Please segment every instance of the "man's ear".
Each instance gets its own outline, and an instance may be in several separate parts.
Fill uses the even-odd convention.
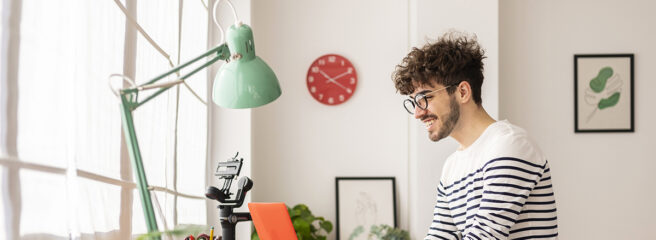
[[[457,98],[459,102],[463,104],[472,101],[472,92],[471,85],[466,81],[461,81],[457,86],[457,88],[455,92]]]

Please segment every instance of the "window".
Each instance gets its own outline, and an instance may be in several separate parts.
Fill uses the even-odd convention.
[[[121,148],[122,129],[119,103],[108,87],[107,78],[112,73],[134,72],[136,83],[144,83],[157,75],[207,50],[208,13],[202,1],[137,1],[133,0],[99,1],[76,0],[64,1],[36,0],[29,1],[5,0],[0,9],[3,25],[13,13],[12,31],[3,29],[2,61],[3,67],[2,87],[9,86],[1,94],[11,93],[16,96],[0,100],[3,153],[0,163],[0,217],[0,239],[122,239],[146,232],[141,203],[133,181],[129,157]],[[207,106],[199,98],[207,98],[207,75],[200,72],[185,81],[189,87],[179,85],[134,110],[135,126],[149,185],[163,190],[152,192],[153,204],[159,203],[168,228],[178,224],[206,224],[206,204],[201,196],[205,190],[207,135]],[[133,35],[127,34],[136,29],[126,14],[136,13],[135,19],[144,32]],[[19,43],[5,41],[7,34],[19,34]],[[20,12],[1,11],[12,4],[20,4]],[[18,55],[13,60],[7,52],[17,45]],[[166,227],[156,208],[159,230]],[[11,218],[10,211],[21,217]],[[10,106],[15,106],[15,113],[10,112]],[[14,128],[16,134],[6,133]]]

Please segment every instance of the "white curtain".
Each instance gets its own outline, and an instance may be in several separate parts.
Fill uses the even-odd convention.
[[[90,1],[84,0],[53,1],[49,0],[2,0],[3,56],[13,47],[4,45],[7,34],[19,34],[18,59],[3,57],[3,89],[0,102],[2,113],[2,153],[0,161],[0,202],[0,239],[122,239],[147,232],[140,199],[131,177],[121,173],[131,168],[127,154],[121,154],[122,130],[118,98],[111,93],[107,81],[109,74],[133,71],[137,84],[143,83],[165,71],[207,50],[208,12],[202,1],[112,0]],[[154,191],[152,197],[161,207],[163,218],[156,212],[159,230],[179,224],[206,224],[206,204],[202,197],[206,186],[207,108],[186,86],[177,86],[134,110],[135,126],[149,185],[162,187],[165,191]],[[188,79],[187,84],[203,99],[207,94],[207,77],[203,70]],[[10,22],[20,31],[5,31],[10,12],[3,8],[20,3],[19,21]],[[143,30],[135,39],[125,36],[136,27],[125,15],[130,13]],[[16,98],[7,97],[7,92],[16,93]],[[13,115],[7,106],[17,106]],[[14,126],[16,134],[6,134]],[[140,93],[140,100],[151,93]],[[147,34],[153,41],[145,40]]]

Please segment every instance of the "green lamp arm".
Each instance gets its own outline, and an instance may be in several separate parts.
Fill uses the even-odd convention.
[[[147,228],[149,232],[158,231],[157,224],[153,208],[143,164],[138,142],[136,135],[132,112],[140,106],[167,90],[173,86],[181,83],[189,77],[219,60],[228,60],[230,56],[229,50],[226,44],[222,44],[195,58],[158,76],[144,84],[134,87],[119,90],[120,93],[122,122],[125,140],[128,150],[136,179],[136,184],[139,191],[142,206]],[[191,64],[212,54],[216,54],[210,60],[174,81],[158,84],[156,82],[183,69]],[[137,97],[139,91],[150,89],[159,88],[156,92],[150,95],[140,102]]]
[[[219,60],[227,61],[230,56],[230,52],[228,46],[224,43],[191,60],[180,65],[164,73],[141,85],[135,87],[123,89],[120,90],[120,94],[129,96],[129,106],[132,111],[173,86],[181,83],[189,77]],[[174,81],[158,84],[156,82],[183,69],[191,64],[213,54],[217,54],[202,65],[196,68]],[[154,88],[159,88],[159,90],[140,101],[137,98],[136,93],[143,90],[153,89]]]

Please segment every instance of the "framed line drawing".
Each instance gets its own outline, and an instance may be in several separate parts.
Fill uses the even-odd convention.
[[[574,89],[575,133],[590,132],[634,132],[634,54],[575,54],[574,59]]]
[[[336,232],[337,240],[354,240],[367,239],[371,226],[376,225],[385,224],[397,228],[395,184],[395,177],[336,177]]]

